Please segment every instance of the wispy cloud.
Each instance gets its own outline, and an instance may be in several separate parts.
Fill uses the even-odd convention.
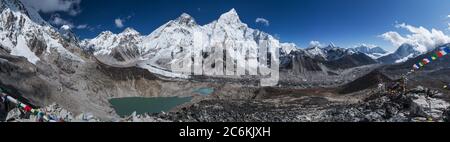
[[[308,47],[310,48],[317,47],[322,47],[323,45],[318,41],[312,41],[310,42]]]
[[[265,26],[269,26],[270,25],[270,21],[264,18],[256,18],[255,22],[258,23],[264,24]]]

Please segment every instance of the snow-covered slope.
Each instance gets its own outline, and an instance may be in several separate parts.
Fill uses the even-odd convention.
[[[142,56],[142,37],[140,33],[131,28],[127,28],[122,33],[116,34],[109,31],[102,32],[100,35],[93,39],[88,41],[82,42],[83,46],[87,49],[95,50],[94,56],[95,55],[99,61],[108,65],[116,67],[131,67],[136,66],[138,62],[144,60]]]
[[[0,45],[7,50],[13,55],[22,56],[28,59],[28,61],[34,64],[42,60],[42,58],[51,53],[56,52],[60,55],[69,59],[82,62],[83,60],[66,49],[65,46],[71,46],[71,43],[67,43],[67,41],[59,32],[44,21],[34,9],[21,3],[19,0],[0,0]]]

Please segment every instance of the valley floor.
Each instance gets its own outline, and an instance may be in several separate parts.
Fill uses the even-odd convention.
[[[128,117],[105,120],[98,118],[91,114],[85,113],[76,116],[61,108],[57,105],[52,105],[46,108],[57,116],[66,121],[77,122],[92,122],[101,121],[124,122],[163,122],[167,121],[184,122],[420,122],[437,121],[439,122],[448,121],[450,116],[449,103],[443,99],[447,94],[421,87],[409,89],[406,94],[388,94],[372,89],[349,95],[340,95],[336,93],[334,89],[281,90],[274,88],[266,88],[258,90],[255,94],[260,94],[246,98],[223,98],[219,94],[215,94],[208,96],[197,96],[192,102],[179,107],[169,112],[164,112],[156,114],[145,114],[143,115],[133,114]],[[13,121],[33,121],[33,117],[26,119],[20,118],[16,111],[12,111],[10,114]],[[272,95],[266,95],[273,92],[279,92]]]

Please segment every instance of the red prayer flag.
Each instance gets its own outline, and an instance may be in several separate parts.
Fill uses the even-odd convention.
[[[24,108],[24,110],[27,112],[29,112],[33,109],[29,106],[27,104]]]
[[[440,51],[439,51],[436,53],[439,58],[444,56],[443,55]]]

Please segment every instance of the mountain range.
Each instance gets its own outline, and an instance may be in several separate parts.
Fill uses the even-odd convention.
[[[233,9],[221,15],[217,20],[205,25],[198,25],[194,18],[185,13],[178,18],[167,22],[148,35],[143,35],[131,28],[127,28],[122,32],[117,34],[109,31],[104,31],[95,38],[80,40],[68,26],[54,27],[41,18],[38,12],[31,7],[23,4],[18,0],[0,0],[0,87],[13,88],[25,98],[41,105],[57,102],[75,112],[89,111],[102,116],[111,116],[111,109],[108,102],[108,98],[146,96],[190,96],[189,91],[179,91],[188,90],[199,86],[195,81],[225,82],[229,81],[248,86],[259,86],[252,83],[252,77],[232,78],[221,76],[215,76],[205,79],[195,76],[177,73],[171,70],[171,65],[180,60],[196,55],[206,58],[213,55],[211,47],[221,46],[226,49],[225,57],[234,61],[256,60],[260,57],[239,56],[260,50],[261,45],[278,49],[280,53],[280,86],[303,88],[326,87],[337,87],[363,76],[381,64],[395,64],[404,65],[426,53],[417,49],[414,45],[404,44],[396,51],[391,54],[379,47],[364,45],[354,48],[342,48],[332,44],[322,47],[318,45],[306,48],[301,48],[292,43],[283,43],[271,35],[262,31],[251,28],[240,20],[238,13]],[[171,82],[165,80],[180,80],[194,81],[192,82]],[[187,54],[181,51],[190,51],[194,54]],[[221,92],[225,95],[230,90]],[[249,64],[250,68],[257,65]],[[241,50],[244,46],[248,50]],[[239,63],[237,66],[246,66]]]

